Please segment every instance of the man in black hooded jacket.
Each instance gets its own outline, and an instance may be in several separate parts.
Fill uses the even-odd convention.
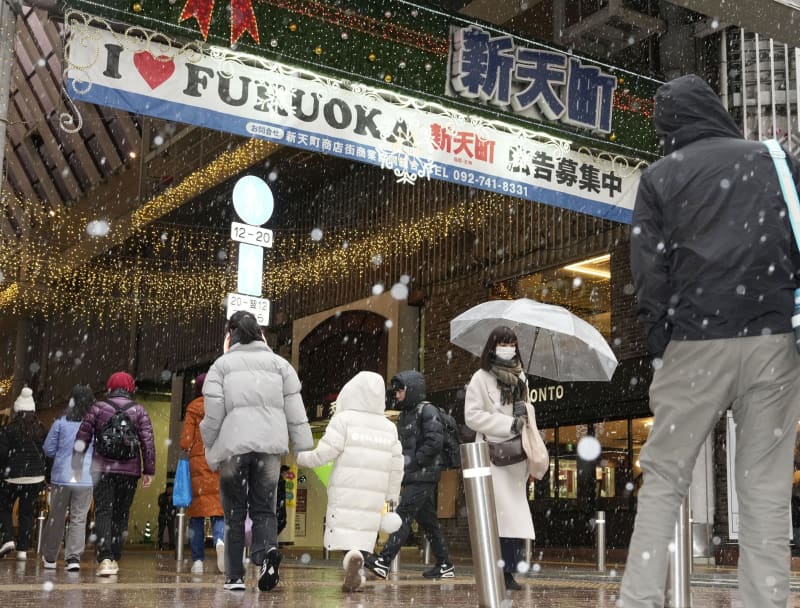
[[[698,77],[690,74],[664,84],[656,93],[654,121],[667,155],[643,172],[633,214],[630,261],[636,286],[640,318],[646,327],[648,351],[655,357],[649,404],[655,420],[639,459],[644,475],[632,539],[620,592],[620,605],[626,608],[662,607],[669,550],[680,504],[690,488],[692,472],[699,450],[723,413],[731,406],[736,426],[736,488],[739,505],[739,588],[745,608],[786,607],[789,590],[789,515],[796,425],[800,415],[800,357],[795,347],[791,322],[794,294],[800,274],[800,259],[772,158],[763,143],[746,141],[712,89]],[[794,182],[798,181],[797,167],[793,164]]]
[[[402,446],[404,461],[404,471],[400,503],[396,510],[402,521],[401,527],[391,535],[380,554],[365,556],[364,566],[379,578],[386,578],[392,561],[408,538],[412,522],[415,518],[431,543],[431,549],[437,561],[435,566],[423,573],[426,578],[454,578],[454,567],[449,557],[449,551],[438,521],[436,505],[436,495],[441,469],[441,457],[444,429],[438,408],[425,401],[426,391],[424,376],[419,372],[411,370],[400,372],[392,378],[390,391],[401,411],[398,421],[398,433]]]

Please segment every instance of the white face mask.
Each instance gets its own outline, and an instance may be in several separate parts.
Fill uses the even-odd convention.
[[[499,359],[508,361],[513,359],[516,354],[516,346],[497,346],[495,350],[495,356]]]

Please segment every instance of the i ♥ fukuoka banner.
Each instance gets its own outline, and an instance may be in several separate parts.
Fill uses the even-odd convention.
[[[620,157],[596,155],[586,150],[572,150],[567,141],[497,121],[487,121],[442,106],[352,83],[343,83],[257,57],[245,56],[223,48],[173,47],[163,43],[164,36],[157,36],[160,44],[100,28],[72,23],[67,48],[67,90],[74,99],[155,117],[268,140],[296,147],[378,165],[394,171],[400,181],[412,183],[420,177],[437,179],[579,211],[607,219],[630,223],[640,170]]]

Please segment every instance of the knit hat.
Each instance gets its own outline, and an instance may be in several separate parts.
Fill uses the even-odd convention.
[[[13,408],[15,412],[27,412],[25,411],[34,412],[35,410],[35,404],[32,391],[30,388],[26,386],[21,390],[20,394],[15,401]]]
[[[135,382],[132,376],[126,372],[120,371],[112,374],[109,378],[106,385],[107,390],[111,392],[118,389],[122,389],[131,394],[135,392]]]
[[[199,375],[195,378],[194,385],[194,397],[198,397],[202,396],[202,390],[205,379],[207,374],[204,373]]]

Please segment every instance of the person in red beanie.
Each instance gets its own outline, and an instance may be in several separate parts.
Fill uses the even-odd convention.
[[[216,564],[220,573],[224,573],[224,515],[219,492],[220,476],[218,471],[211,471],[205,458],[205,450],[200,431],[199,426],[205,414],[205,409],[202,388],[207,374],[200,374],[194,379],[194,399],[187,406],[180,443],[180,448],[189,454],[189,463],[192,488],[192,501],[187,511],[190,518],[189,525],[189,537],[192,561],[192,573],[202,573],[204,569],[205,539],[205,518],[209,516],[212,526],[212,538],[216,552]]]
[[[95,519],[97,576],[110,576],[118,574],[121,551],[127,535],[129,513],[139,479],[142,476],[142,487],[149,487],[155,472],[155,447],[152,423],[144,407],[132,400],[136,382],[130,374],[120,371],[111,375],[107,382],[108,393],[106,399],[97,400],[89,409],[83,419],[75,440],[72,467],[76,477],[80,475],[84,454],[94,440],[94,452],[91,469],[94,486]],[[132,426],[138,440],[131,443],[132,457],[115,457],[102,453],[105,437],[114,420],[120,422],[120,428]]]

